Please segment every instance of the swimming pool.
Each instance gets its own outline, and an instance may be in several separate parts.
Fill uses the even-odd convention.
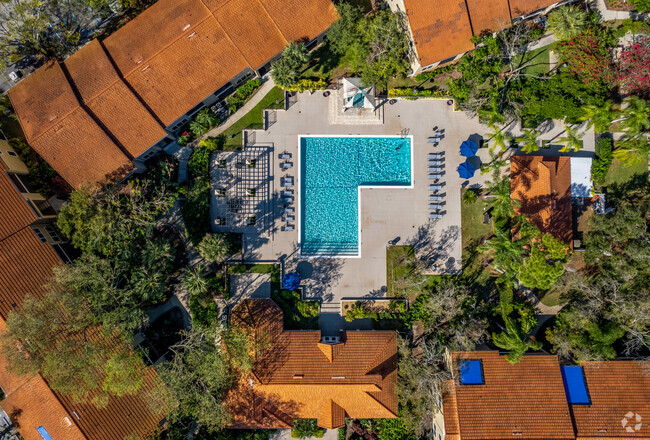
[[[302,256],[330,256],[349,257],[360,256],[359,196],[359,187],[369,187],[412,186],[412,137],[306,136],[299,136],[301,194],[300,201],[300,236]]]

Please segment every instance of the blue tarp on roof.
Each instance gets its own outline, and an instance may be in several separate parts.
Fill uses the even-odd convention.
[[[578,366],[561,366],[561,372],[568,404],[589,404],[590,400],[586,385],[582,367]]]
[[[51,436],[49,434],[43,426],[40,426],[36,428],[39,433],[44,440],[52,440]]]
[[[483,384],[484,382],[482,371],[482,364],[480,360],[460,360],[460,384]]]

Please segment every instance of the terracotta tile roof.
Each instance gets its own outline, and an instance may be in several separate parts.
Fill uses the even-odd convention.
[[[572,222],[570,157],[516,156],[512,156],[511,161],[511,190],[512,198],[521,204],[515,210],[517,214],[525,215],[544,233],[548,233],[572,247]]]
[[[8,370],[8,363],[5,355],[4,354],[2,345],[0,345],[0,385],[6,396],[12,393],[29,380],[32,377],[29,375],[19,376]],[[0,337],[5,336],[7,329],[5,320],[0,318]]]
[[[460,434],[458,416],[458,406],[456,396],[456,389],[453,385],[453,381],[446,381],[446,388],[447,392],[443,393],[442,403],[444,411],[443,412],[445,435],[445,439],[453,439],[455,440],[460,438]]]
[[[38,139],[29,141],[31,146],[73,187],[78,188],[87,183],[102,181],[109,175],[123,176],[129,173],[133,167],[131,161],[85,111],[79,107],[54,128],[42,134]]]
[[[282,51],[287,42],[262,5],[259,0],[232,0],[216,11],[214,15],[247,62],[253,69],[257,69],[278,53]]]
[[[36,429],[42,426],[53,439],[78,440],[88,440],[79,429],[62,406],[56,395],[52,392],[44,379],[40,375],[36,375],[1,402],[1,406],[8,415],[13,415],[12,419],[18,422],[20,435],[26,440],[44,440]]]
[[[608,362],[588,362],[583,365],[583,369],[591,404],[587,405],[571,404],[578,439],[641,438],[650,438],[650,361],[610,361]],[[638,423],[637,414],[641,417],[641,424],[639,431],[635,429]],[[624,419],[627,419],[625,427],[621,424]]]
[[[281,428],[291,424],[292,418],[317,418],[319,425],[330,429],[342,426],[345,417],[364,418],[391,418],[397,415],[397,403],[395,392],[397,377],[397,357],[396,336],[394,332],[373,331],[355,332],[341,332],[339,343],[326,350],[322,348],[320,331],[278,331],[276,322],[282,323],[282,313],[271,300],[246,300],[233,310],[233,325],[240,325],[245,322],[251,322],[250,316],[259,316],[256,324],[265,330],[256,332],[257,338],[266,335],[269,339],[270,347],[256,359],[252,377],[242,379],[240,386],[228,395],[228,404],[232,417],[232,427],[268,427]]]
[[[4,161],[0,160],[0,200],[2,203],[2,208],[0,211],[0,241],[5,239],[13,234],[35,222],[38,218],[8,176],[6,172],[8,168]]]
[[[30,227],[26,227],[0,242],[0,285],[0,317],[5,320],[8,313],[20,305],[27,295],[38,296],[42,295],[44,285],[48,283],[52,275],[52,268],[62,262],[52,247],[47,243],[42,243]]]
[[[558,2],[558,0],[509,0],[512,17],[515,18],[535,11],[552,5]]]
[[[466,5],[464,0],[404,0],[406,11],[420,65],[425,66],[459,54],[474,49],[474,44],[469,40],[473,36]]]
[[[260,0],[260,1],[280,30],[287,41],[298,41],[300,40],[309,41],[315,38],[327,30],[332,23],[338,19],[338,14],[332,1],[328,0]]]
[[[162,52],[150,59],[146,60],[125,78],[165,125],[169,125],[198,103],[247,67],[246,62],[214,17],[211,16],[193,28],[192,32],[186,33],[175,41]]]
[[[143,63],[161,52],[181,37],[195,31],[197,26],[210,16],[210,12],[200,0],[159,0],[131,21],[105,39],[103,43],[120,71],[125,76],[135,69],[143,67]],[[219,84],[213,84],[214,90],[218,88]],[[199,69],[195,74],[204,74]],[[197,102],[186,104],[191,107]]]
[[[511,20],[508,4],[508,0],[467,0],[468,11],[474,35],[480,35],[483,31],[495,32],[510,26]]]
[[[481,360],[484,380],[484,384],[470,385],[462,385],[456,379],[452,391],[455,395],[456,409],[448,407],[454,404],[454,396],[446,396],[443,402],[445,413],[450,411],[452,416],[446,416],[445,421],[449,420],[452,431],[454,427],[453,415],[457,412],[458,422],[458,432],[462,440],[491,440],[511,438],[532,439],[574,439],[574,433],[562,379],[558,357],[545,355],[525,356],[519,363],[512,365],[496,351],[485,352],[462,352],[453,354],[454,370],[457,374],[458,362],[462,359],[474,359]]]

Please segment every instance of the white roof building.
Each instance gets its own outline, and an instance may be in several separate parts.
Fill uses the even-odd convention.
[[[592,158],[586,157],[571,157],[570,163],[571,175],[571,194],[572,198],[588,198],[592,196],[591,192],[592,190],[591,172]]]

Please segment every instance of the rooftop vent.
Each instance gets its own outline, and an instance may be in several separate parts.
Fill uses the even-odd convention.
[[[340,340],[338,336],[324,336],[322,339],[322,343],[335,345],[333,344],[338,344]]]
[[[293,374],[293,379],[302,379],[304,378],[304,374],[295,374],[294,376]]]
[[[590,404],[590,399],[582,367],[578,366],[561,366],[561,372],[568,404]]]
[[[462,385],[483,384],[485,383],[483,375],[482,364],[482,360],[460,360],[460,382]]]
[[[335,380],[341,380],[345,379],[345,376],[332,376],[332,379]]]
[[[188,24],[184,26],[182,30],[183,32],[190,28],[191,26],[191,24]]]
[[[193,38],[196,34],[196,32],[193,32],[188,35],[188,39],[189,39]]]

